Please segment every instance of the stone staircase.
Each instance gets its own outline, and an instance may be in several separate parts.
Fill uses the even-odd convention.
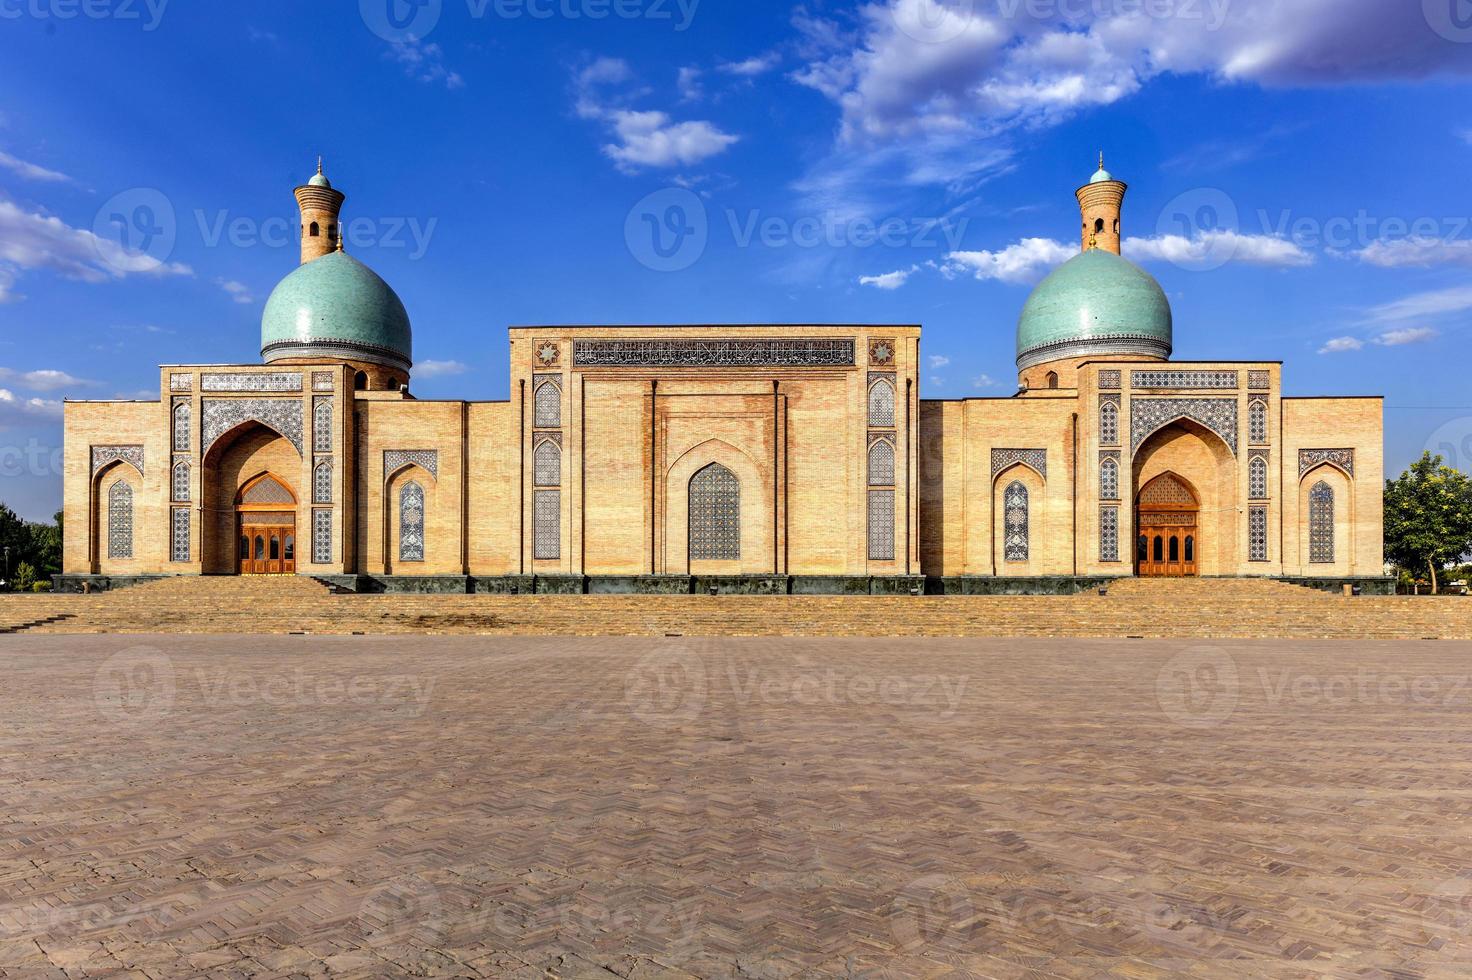
[[[308,577],[258,577],[169,578],[99,595],[0,596],[0,632],[43,633],[296,633],[574,635],[1154,637],[1221,638],[1472,639],[1472,599],[1457,597],[1346,597],[1264,579],[1120,579],[1110,585],[1107,595],[1043,596],[441,595],[334,595],[326,585]]]

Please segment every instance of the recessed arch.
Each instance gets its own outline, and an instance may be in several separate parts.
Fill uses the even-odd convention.
[[[688,520],[688,548],[690,561],[739,561],[741,557],[741,486],[739,478],[729,469],[718,462],[712,462],[694,473],[688,484],[689,513]]]

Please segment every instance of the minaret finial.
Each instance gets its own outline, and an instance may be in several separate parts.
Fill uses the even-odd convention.
[[[323,170],[322,161],[322,157],[323,156],[319,155],[317,163],[317,174],[322,176]],[[1101,155],[1101,161],[1102,159],[1102,153]]]
[[[1104,153],[1101,148],[1099,152],[1099,169],[1102,170],[1104,169]],[[320,157],[319,159],[319,173],[320,171]]]

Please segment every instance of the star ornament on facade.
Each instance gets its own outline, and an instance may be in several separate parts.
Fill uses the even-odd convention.
[[[560,348],[556,344],[549,341],[538,345],[535,356],[540,365],[546,367],[555,366],[558,362],[560,354]]]
[[[892,362],[894,355],[894,346],[892,342],[887,340],[878,340],[872,342],[870,346],[870,359],[873,364],[888,364]]]

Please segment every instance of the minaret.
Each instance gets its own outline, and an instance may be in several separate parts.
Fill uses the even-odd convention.
[[[341,241],[339,214],[345,195],[334,189],[322,171],[320,156],[316,174],[304,185],[295,188],[294,193],[299,206],[301,218],[301,264],[306,263],[340,249]]]
[[[1099,155],[1099,167],[1088,183],[1076,191],[1082,218],[1082,251],[1097,248],[1119,254],[1121,237],[1120,222],[1122,203],[1128,186],[1123,182],[1116,180],[1104,167],[1103,151]]]

